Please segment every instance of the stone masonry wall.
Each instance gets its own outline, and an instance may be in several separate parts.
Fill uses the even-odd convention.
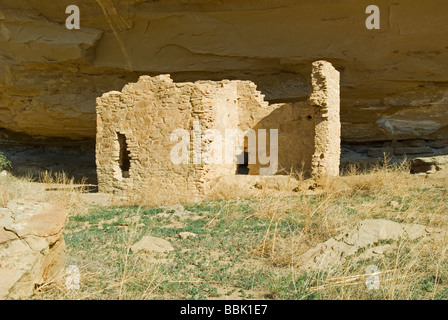
[[[269,114],[264,116],[255,126],[256,129],[278,129],[278,173],[303,173],[305,177],[316,176],[324,174],[335,176],[339,175],[339,169],[341,149],[341,140],[339,78],[339,72],[327,61],[317,61],[313,63],[311,77],[313,90],[308,101],[293,103],[282,103],[270,105]],[[256,163],[249,166],[249,174],[258,174],[262,165]],[[268,136],[266,150],[270,150],[270,141]]]
[[[155,77],[142,76],[137,83],[131,83],[124,87],[122,92],[112,91],[97,99],[97,135],[96,158],[99,188],[102,192],[139,196],[156,200],[170,201],[167,196],[174,199],[197,197],[203,194],[209,180],[217,176],[234,173],[236,169],[236,160],[231,164],[215,165],[204,162],[201,155],[212,142],[205,139],[194,139],[193,129],[199,136],[207,130],[220,130],[225,127],[237,127],[237,84],[226,81],[221,82],[201,81],[194,83],[174,83],[167,74]],[[174,164],[171,160],[171,151],[180,140],[171,141],[170,136],[174,130],[181,130],[188,135],[189,145],[189,163]],[[120,163],[120,147],[119,134],[126,137],[126,146],[129,151],[129,173],[124,175]],[[200,124],[199,128],[193,124]]]
[[[137,82],[126,85],[121,92],[111,91],[97,98],[97,126],[96,159],[99,191],[121,195],[154,200],[159,203],[187,200],[198,200],[208,193],[213,181],[221,176],[235,175],[237,171],[237,156],[244,151],[233,145],[232,151],[226,148],[227,129],[246,133],[252,129],[259,138],[259,129],[266,129],[267,144],[256,144],[258,154],[262,153],[274,160],[269,151],[271,147],[269,129],[278,129],[278,153],[277,174],[287,174],[291,172],[303,172],[307,175],[327,173],[333,175],[339,174],[340,140],[339,101],[339,74],[329,62],[319,61],[313,64],[312,79],[313,91],[308,101],[293,103],[282,103],[270,105],[252,82],[233,80],[175,83],[168,74],[154,77],[141,76]],[[257,163],[248,165],[250,175],[260,174],[260,169],[271,165],[261,165],[257,156]],[[218,162],[205,158],[206,154],[218,157]],[[173,156],[185,155],[182,161],[173,161]],[[222,144],[216,149],[216,139],[221,139]],[[244,147],[247,153],[248,145],[246,139]]]
[[[340,113],[340,92],[339,87],[340,77],[339,73],[329,62],[323,61],[317,61],[313,63],[312,78],[313,91],[311,95],[310,100],[315,109],[315,129],[314,152],[312,159],[312,172],[313,176],[325,175],[335,176],[339,175],[339,170],[341,150],[341,136]]]
[[[270,153],[271,147],[271,137],[269,133],[270,129],[278,129],[278,174],[284,174],[305,172],[309,176],[311,165],[311,157],[314,151],[314,138],[315,134],[314,125],[314,108],[307,102],[299,102],[292,104],[287,103],[283,104],[276,104],[271,106],[273,109],[271,113],[258,121],[254,127],[255,130],[266,129],[267,140],[267,144],[261,144],[258,148],[262,153],[266,153],[268,157],[272,155]],[[269,165],[262,165],[258,160],[256,164],[249,164],[249,175],[260,175],[260,169]]]

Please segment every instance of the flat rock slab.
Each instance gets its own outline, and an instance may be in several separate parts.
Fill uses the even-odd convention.
[[[159,238],[151,236],[144,236],[141,240],[132,245],[131,249],[133,252],[137,252],[141,251],[149,253],[166,253],[174,250],[173,245],[172,247],[171,243],[166,240]]]
[[[197,234],[190,232],[181,232],[177,234],[179,235],[178,236],[182,239],[186,239],[193,238],[197,237]]]
[[[381,219],[362,220],[350,231],[339,235],[313,247],[298,257],[297,261],[300,268],[306,270],[327,270],[337,266],[344,262],[348,257],[354,255],[361,248],[367,249],[357,259],[368,259],[375,256],[381,255],[392,250],[393,246],[391,243],[397,240],[402,239],[413,240],[430,236],[433,238],[438,237],[446,236],[446,232],[432,228],[417,224],[402,224],[392,221]],[[384,244],[384,241],[391,242]]]
[[[186,210],[185,209],[183,205],[179,204],[172,204],[174,205],[164,206],[159,207],[164,210],[164,211],[156,215],[162,218],[167,218],[169,219],[174,218],[180,220],[185,220],[189,219],[194,220],[202,219],[202,217],[197,214],[197,213]]]
[[[18,237],[23,238],[32,235],[38,237],[50,237],[59,234],[65,226],[67,216],[67,212],[61,205],[45,203],[43,204],[36,203],[36,204],[29,203],[21,205],[16,203],[12,205],[8,204],[8,208],[13,212],[12,217],[13,221],[11,224],[3,226],[5,230],[14,232]]]
[[[65,245],[62,234],[66,221],[68,213],[61,205],[56,204],[32,202],[10,201],[6,208],[0,208],[0,300],[9,298],[20,299],[28,297],[32,294],[35,287],[43,283],[45,279],[55,274],[63,269]]]
[[[425,226],[419,225],[402,225],[396,222],[382,219],[375,220],[365,220],[361,222],[352,230],[343,236],[341,236],[335,238],[351,246],[354,246],[358,248],[374,244],[382,240],[397,240],[401,237],[406,237],[412,240],[420,237],[425,234]]]

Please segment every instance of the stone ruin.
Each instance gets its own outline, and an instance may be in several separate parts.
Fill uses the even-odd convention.
[[[125,196],[141,196],[146,198],[156,194],[163,194],[173,198],[198,199],[209,193],[215,179],[245,173],[249,175],[303,173],[307,178],[324,174],[335,176],[339,175],[340,153],[340,122],[339,73],[328,61],[317,61],[312,64],[311,80],[313,89],[307,101],[269,104],[251,81],[203,81],[176,83],[167,75],[151,76],[141,76],[137,82],[126,85],[121,92],[113,91],[104,94],[96,100],[97,124],[96,147],[96,161],[99,191]],[[228,143],[224,143],[226,148],[218,150],[213,143],[216,136],[210,138],[204,133],[217,132],[223,134],[228,128],[243,133],[244,137],[228,149]],[[212,149],[214,154],[225,154],[227,160],[220,163],[206,161],[202,156]],[[184,148],[179,148],[179,136],[173,137],[173,132],[183,133]],[[173,161],[173,154],[180,150],[182,161]],[[270,159],[270,164],[260,158],[260,152]],[[260,133],[265,128],[265,141],[261,141]]]

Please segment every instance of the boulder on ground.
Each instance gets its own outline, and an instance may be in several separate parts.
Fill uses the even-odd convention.
[[[29,202],[10,201],[6,208],[0,208],[0,299],[21,299],[26,298],[33,294],[34,289],[63,270],[64,266],[65,243],[62,233],[65,226],[68,213],[60,204]]]

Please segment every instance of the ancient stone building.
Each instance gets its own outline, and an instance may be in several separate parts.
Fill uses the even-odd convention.
[[[176,83],[167,74],[154,77],[142,76],[137,82],[126,85],[121,92],[111,91],[97,98],[97,125],[96,158],[99,191],[126,195],[149,197],[162,194],[168,197],[195,199],[207,194],[214,179],[224,176],[246,173],[253,175],[287,174],[291,172],[302,172],[306,175],[339,175],[340,148],[339,91],[339,74],[329,62],[317,61],[312,64],[311,82],[313,88],[308,100],[302,102],[269,104],[251,81],[204,81]]]

